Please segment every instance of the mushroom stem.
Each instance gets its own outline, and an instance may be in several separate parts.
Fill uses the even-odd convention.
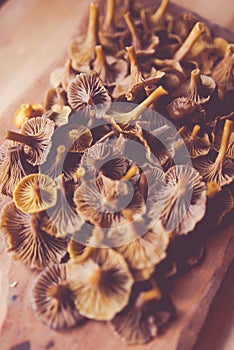
[[[85,169],[83,167],[79,167],[74,174],[73,177],[75,183],[78,183],[79,179],[80,180],[82,184],[85,180],[84,181]]]
[[[115,134],[114,131],[111,131],[105,135],[96,142],[96,143],[100,143],[104,142],[112,136],[116,135]]]
[[[151,290],[142,292],[139,295],[136,301],[136,306],[139,308],[141,308],[148,303],[153,300],[159,300],[163,297],[162,296],[161,292],[155,281],[154,282],[153,287]]]
[[[191,73],[191,74],[190,82],[189,91],[193,92],[192,91],[196,90],[202,85],[200,71],[199,69],[194,69]]]
[[[6,139],[21,143],[25,144],[31,147],[33,145],[35,141],[35,137],[31,135],[26,135],[22,134],[12,131],[8,130],[6,135]]]
[[[142,73],[138,63],[136,53],[135,48],[132,44],[132,46],[126,48],[128,56],[128,58],[130,62],[131,81],[131,84],[134,85],[138,83],[142,78]]]
[[[129,47],[126,47],[127,52],[127,56],[129,60],[131,65],[136,65],[138,67],[137,57],[136,55],[135,48],[133,45]]]
[[[169,0],[162,0],[160,5],[152,16],[151,19],[151,21],[154,25],[159,24],[162,20],[164,16],[169,4]]]
[[[129,180],[135,175],[138,173],[138,169],[137,165],[133,165],[135,166],[132,166],[122,178],[121,180]]]
[[[94,42],[96,43],[98,41],[97,37],[98,29],[98,5],[91,3],[89,9],[89,18],[87,34],[85,42]]]
[[[59,145],[57,148],[57,153],[55,163],[58,164],[62,161],[66,151],[66,147],[63,145]]]
[[[103,66],[107,66],[108,64],[106,60],[106,59],[103,49],[101,45],[97,45],[96,47],[95,45],[96,61],[95,59],[96,63],[97,63]]]
[[[190,137],[190,140],[196,140],[199,130],[200,132],[201,126],[197,124],[194,126],[194,127]]]
[[[220,191],[220,187],[217,182],[211,181],[212,182],[208,182],[207,185],[206,195],[208,198],[212,198]]]
[[[197,22],[194,26],[186,39],[183,43],[182,45],[174,55],[173,58],[178,61],[181,61],[187,54],[190,50],[193,45],[204,31],[205,29],[204,24],[200,22]]]
[[[116,0],[107,0],[106,7],[105,20],[103,26],[103,30],[104,32],[108,32],[110,30],[112,23],[114,15],[115,1]]]
[[[132,37],[132,42],[136,48],[137,49],[141,49],[141,44],[139,39],[138,36],[135,26],[134,22],[130,13],[131,12],[127,12],[124,16],[124,19],[127,25]]]
[[[228,119],[225,122],[223,131],[221,143],[220,150],[215,162],[215,163],[219,169],[220,166],[221,168],[224,161],[228,147],[229,141],[232,133],[233,125],[233,121]]]

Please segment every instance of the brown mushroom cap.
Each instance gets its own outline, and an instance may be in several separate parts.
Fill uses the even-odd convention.
[[[37,213],[48,209],[52,207],[56,204],[57,196],[57,190],[56,185],[52,178],[46,175],[42,174],[32,174],[23,178],[17,185],[14,191],[13,196],[14,201],[17,207],[25,213],[28,214]]]
[[[109,248],[98,248],[96,249],[91,249],[87,260],[81,264],[81,263],[72,262],[68,263],[68,274],[71,285],[76,294],[75,302],[80,314],[92,319],[103,320],[109,320],[113,318],[115,314],[122,310],[127,304],[130,296],[133,280],[126,263],[124,259],[120,254]]]
[[[22,128],[22,127],[27,120],[33,117],[42,116],[43,112],[43,108],[42,105],[38,104],[22,104],[19,109],[15,112],[14,119],[14,123],[18,128]]]
[[[8,239],[8,251],[12,253],[14,259],[22,262],[26,265],[32,268],[42,269],[54,263],[59,263],[66,253],[67,247],[67,238],[56,238],[48,234],[46,230],[42,230],[40,226],[42,221],[41,217],[37,215],[31,215],[23,213],[17,208],[13,202],[12,202],[4,207],[1,217],[1,228]]]
[[[211,146],[211,142],[208,134],[207,133],[203,133],[202,137],[198,134],[202,126],[198,125],[198,124],[194,126],[192,130],[187,127],[182,127],[179,131],[179,133],[183,140],[191,158],[197,158],[197,157],[205,155],[209,153]]]
[[[67,267],[64,263],[59,265],[53,265],[47,268],[36,277],[32,289],[32,305],[36,318],[43,322],[46,325],[51,328],[59,330],[66,329],[73,327],[84,318],[79,313],[74,302],[74,292],[71,290],[67,276]]]

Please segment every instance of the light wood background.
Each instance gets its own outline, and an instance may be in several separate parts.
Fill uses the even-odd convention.
[[[66,52],[69,40],[76,34],[79,21],[87,10],[90,0],[7,0],[0,8],[0,112],[3,118],[1,128],[4,128],[4,119],[12,118],[12,115],[6,116],[3,112],[14,100],[31,86],[33,82],[45,72],[60,57]],[[204,327],[196,344],[194,350],[234,350],[233,312],[234,306],[233,283],[234,269],[232,265],[214,301]],[[233,0],[188,0],[174,0],[180,5],[189,8],[207,18],[234,31],[234,7]],[[41,94],[35,102],[41,102],[44,94]],[[4,310],[0,309],[0,316]],[[73,25],[77,22],[77,27]]]

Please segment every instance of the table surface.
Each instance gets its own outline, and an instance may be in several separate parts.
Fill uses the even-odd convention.
[[[66,51],[69,40],[77,32],[73,22],[77,17],[77,23],[86,11],[90,1],[72,0],[7,0],[0,8],[0,86],[1,91],[0,100],[0,117],[3,110],[13,102],[15,98],[30,86],[38,76],[48,69],[51,64]],[[234,311],[233,278],[234,264],[232,264],[213,303],[200,336],[193,350],[222,350],[234,350]],[[174,0],[177,4],[189,8],[210,20],[228,28],[234,31],[234,9],[232,0],[208,0],[187,1],[183,0]]]

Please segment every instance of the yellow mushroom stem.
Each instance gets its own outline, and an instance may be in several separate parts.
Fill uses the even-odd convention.
[[[151,22],[154,24],[160,24],[160,23],[162,20],[165,14],[168,7],[169,3],[170,0],[162,0],[160,5],[152,16],[151,18]]]
[[[32,147],[37,140],[33,135],[26,135],[22,134],[12,131],[7,130],[6,139],[21,143],[25,144],[31,147]]]
[[[196,90],[198,87],[202,85],[200,70],[199,69],[195,69],[191,72],[190,83],[189,90],[192,91]]]
[[[138,165],[133,165],[135,166],[132,166],[122,178],[121,180],[130,180],[133,176],[137,174],[139,170],[137,166]]]
[[[88,283],[94,287],[96,287],[97,288],[100,284],[103,274],[101,267],[97,265],[96,264],[94,268],[93,266],[93,269],[90,274],[88,279]]]
[[[152,284],[152,289],[148,291],[141,292],[137,298],[136,302],[136,306],[137,308],[141,308],[151,301],[155,300],[159,300],[163,297],[162,296],[161,292],[156,282],[154,280],[153,286]]]
[[[206,196],[209,198],[212,198],[220,191],[220,187],[217,182],[213,181],[209,182],[207,184]]]
[[[188,36],[185,40],[182,45],[174,55],[173,58],[178,61],[180,61],[187,55],[191,48],[204,31],[205,29],[204,24],[200,22],[197,22],[192,29]]]
[[[200,124],[199,126],[197,123],[194,127],[190,137],[190,140],[194,141],[195,139],[196,141],[199,132],[201,128]]]
[[[139,67],[136,54],[135,48],[133,45],[129,47],[126,47],[127,53],[127,58],[129,59],[130,63],[131,66],[135,65],[135,66]]]
[[[98,5],[91,3],[89,7],[89,18],[87,34],[85,42],[90,42],[95,43],[99,40],[97,40],[98,26]]]
[[[95,62],[103,66],[107,66],[108,64],[106,60],[106,59],[103,49],[101,45],[96,45],[98,46],[95,46],[96,59]]]
[[[132,86],[140,82],[143,78],[142,73],[140,67],[138,63],[136,53],[135,48],[133,45],[129,47],[126,47],[127,52],[127,56],[129,60],[130,64],[131,83]],[[126,96],[128,100],[130,101],[132,100],[131,97],[133,96],[127,96],[128,95],[133,95],[131,94],[126,94]]]
[[[104,142],[110,138],[111,137],[115,135],[114,131],[111,131],[105,135],[96,142],[96,143],[100,143]]]
[[[79,167],[74,174],[73,177],[75,183],[78,183],[79,179],[80,180],[82,184],[85,180],[84,179],[85,173],[85,169],[83,167]]]
[[[217,170],[221,170],[225,158],[229,143],[233,128],[233,121],[228,119],[225,122],[222,137],[221,144],[220,148],[219,153],[215,161],[215,167]]]
[[[105,18],[103,26],[103,30],[104,32],[108,32],[110,30],[112,23],[114,15],[115,1],[116,0],[107,0],[106,7]]]
[[[138,41],[139,39],[138,40],[138,35],[136,30],[134,22],[130,13],[131,12],[127,12],[124,16],[124,19],[131,34],[132,38],[132,42]]]

